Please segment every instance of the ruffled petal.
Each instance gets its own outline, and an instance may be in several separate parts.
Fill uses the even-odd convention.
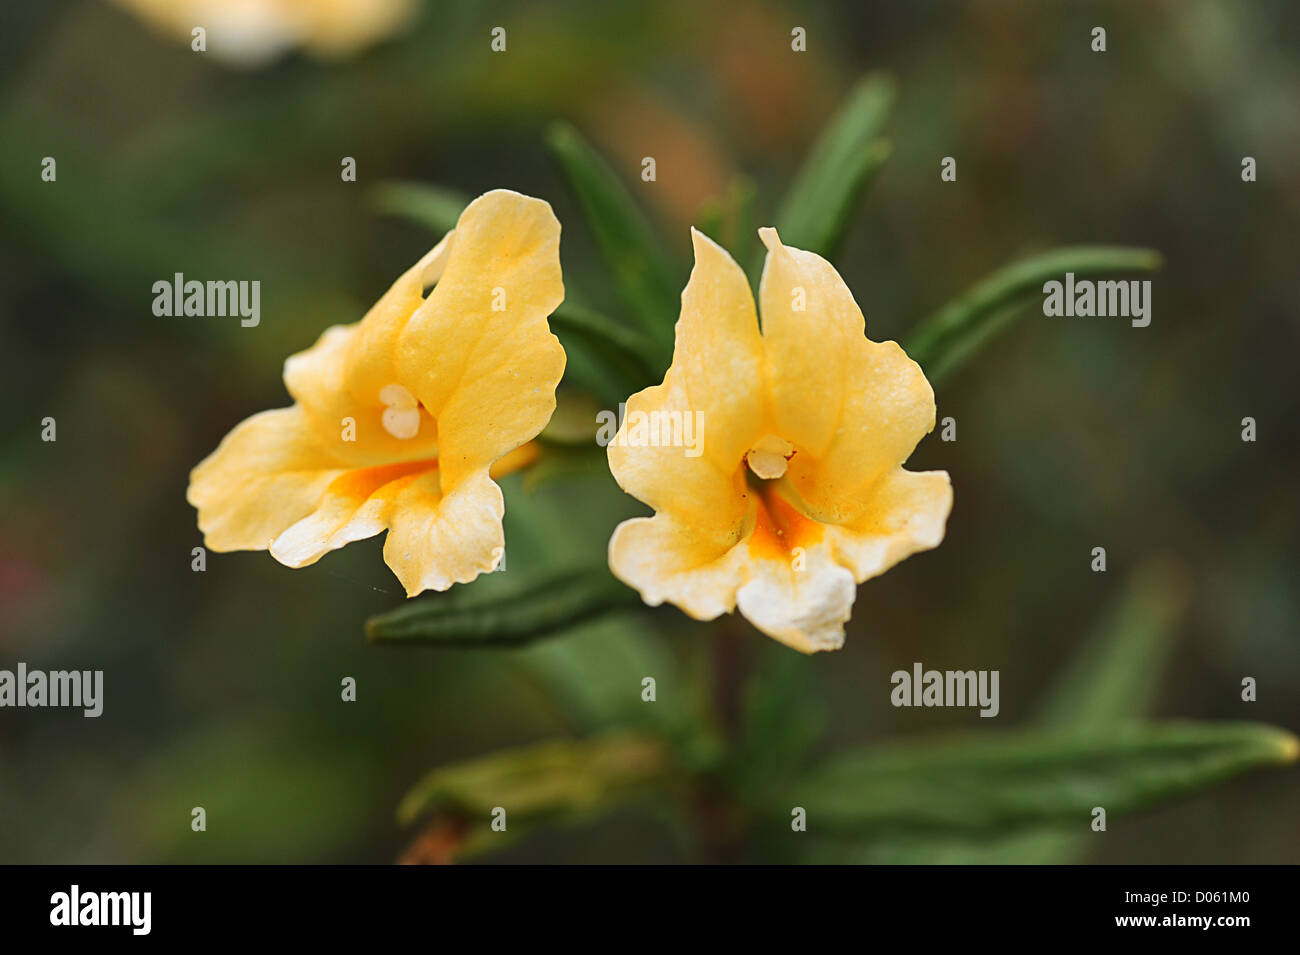
[[[437,421],[443,490],[449,492],[465,479],[483,474],[492,462],[538,435],[555,408],[555,389],[563,373],[566,356],[546,320],[564,296],[558,252],[560,225],[546,202],[501,189],[477,198],[461,214],[441,279],[398,337],[398,380],[410,390]]]
[[[382,402],[382,392],[389,384],[399,382],[397,355],[398,341],[415,311],[424,301],[425,291],[439,281],[444,273],[455,238],[455,231],[449,233],[410,269],[401,276],[361,321],[356,338],[346,358],[344,385],[356,400],[369,403]]]
[[[692,229],[695,263],[682,297],[682,309],[676,326],[673,360],[664,381],[681,389],[687,405],[699,415],[702,455],[725,473],[737,467],[764,415],[763,384],[763,349],[754,302],[745,274],[726,251],[707,236]]]
[[[394,502],[402,487],[401,478],[434,470],[434,462],[422,461],[349,471],[335,478],[324,491],[316,509],[289,527],[271,543],[270,552],[274,558],[287,566],[297,568],[312,564],[325,554],[351,542],[375,536],[387,528]]]
[[[713,545],[735,540],[736,525],[746,513],[742,459],[763,422],[762,348],[753,299],[743,272],[722,247],[694,229],[695,265],[683,295],[673,360],[662,382],[629,398],[620,431],[607,448],[610,470],[621,487],[656,510],[669,512],[698,526],[708,525]]]
[[[423,289],[441,275],[453,243],[453,232],[401,276],[359,323],[328,328],[311,348],[290,357],[285,363],[284,378],[288,390],[310,418],[322,441],[341,459],[360,468],[435,456],[438,447],[436,421],[421,409],[414,436],[400,437],[383,419],[390,406],[384,399],[385,389],[400,382],[396,360],[397,340],[424,298]]]
[[[806,550],[796,562],[768,558],[750,560],[750,579],[737,591],[736,600],[740,612],[763,633],[803,653],[840,649],[844,642],[844,624],[849,619],[856,594],[856,584],[852,572],[832,560],[828,547],[823,545]]]
[[[937,547],[944,537],[946,520],[952,508],[953,494],[949,475],[943,471],[913,472],[898,468],[883,477],[868,494],[862,516],[851,525],[831,526],[828,530],[836,560],[851,568],[858,583],[877,576],[912,554]]]
[[[863,514],[863,492],[889,470],[905,462],[920,439],[935,426],[934,394],[920,367],[894,342],[876,343],[864,337],[864,320],[849,290],[833,267],[818,255],[782,245],[774,229],[759,231],[769,250],[759,291],[775,434],[797,445],[789,464],[789,478],[810,515],[829,524],[851,522]]]
[[[468,582],[496,567],[503,553],[503,499],[499,487],[485,475],[464,480],[450,493],[443,496],[437,468],[430,461],[352,471],[337,478],[325,491],[317,508],[280,535],[271,546],[272,555],[290,567],[308,566],[330,551],[388,530],[384,551],[385,560],[410,596],[426,590],[446,590],[454,583]]]
[[[837,649],[844,643],[843,625],[849,618],[857,587],[852,571],[836,562],[819,526],[811,539],[788,546],[769,537],[771,530],[759,522],[732,546],[720,550],[709,536],[700,536],[698,526],[666,514],[622,522],[610,540],[609,562],[614,575],[636,589],[649,606],[669,601],[696,619],[709,620],[738,608],[758,630],[804,653]]]
[[[341,461],[321,443],[302,410],[298,406],[261,412],[238,424],[222,441],[217,449],[192,470],[186,499],[198,510],[198,525],[208,548],[218,552],[267,549],[278,535],[315,509],[327,487],[347,470]]]
[[[739,530],[733,540],[721,539],[695,522],[663,513],[651,518],[636,518],[622,522],[615,530],[609,545],[609,564],[614,575],[639,592],[646,604],[656,607],[667,600],[695,619],[710,620],[735,608],[735,593],[745,579],[744,571],[747,555],[740,546]]]
[[[504,553],[504,503],[501,490],[484,471],[465,477],[444,495],[434,472],[401,478],[389,517],[390,530],[384,545],[384,560],[399,578],[409,597],[426,590],[443,591],[458,583],[465,583],[497,567]]]

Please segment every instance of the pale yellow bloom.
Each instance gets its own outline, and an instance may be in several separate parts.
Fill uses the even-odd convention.
[[[223,60],[240,65],[258,65],[291,48],[301,48],[323,58],[340,58],[350,56],[391,34],[408,21],[416,8],[413,0],[115,0],[154,26],[190,43],[193,29],[202,27],[206,34],[206,51]]]
[[[454,231],[394,283],[360,323],[327,329],[313,347],[288,359],[283,376],[294,406],[259,413],[239,424],[192,473],[188,495],[210,550],[266,550],[291,568],[309,565],[331,550],[388,530],[383,556],[410,595],[467,581],[497,566],[504,550],[502,493],[492,477],[526,464],[536,453],[529,443],[550,419],[566,358],[546,319],[564,297],[558,253],[560,226],[546,202],[501,189],[479,197],[464,210]]]
[[[608,449],[610,468],[621,487],[657,511],[653,517],[628,520],[617,528],[608,546],[611,569],[653,606],[668,600],[696,619],[712,619],[737,607],[759,630],[805,653],[840,648],[858,584],[909,556],[940,544],[953,496],[947,472],[910,472],[900,466],[935,422],[934,393],[920,368],[896,343],[867,340],[864,319],[846,285],[832,266],[818,255],[782,245],[774,229],[762,229],[768,254],[759,290],[762,329],[745,275],[722,247],[695,231],[695,266],[682,298],[673,361],[662,383],[629,398],[626,419]],[[692,414],[703,438],[694,453],[661,439]],[[644,439],[657,433],[643,424],[658,419],[658,441]]]

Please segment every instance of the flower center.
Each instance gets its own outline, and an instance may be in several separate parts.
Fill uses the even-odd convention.
[[[784,476],[787,469],[788,461],[795,453],[794,445],[779,437],[769,434],[760,439],[745,455],[745,459],[751,471],[759,478],[765,480],[775,480]]]
[[[379,401],[386,406],[382,414],[382,425],[387,432],[394,437],[402,440],[414,438],[419,432],[421,410],[418,402],[408,389],[397,383],[390,383],[379,391]]]
[[[750,541],[751,550],[756,556],[780,559],[784,559],[798,548],[806,549],[815,546],[823,539],[824,529],[821,524],[803,514],[771,484],[765,484],[758,488],[755,513],[756,521]]]

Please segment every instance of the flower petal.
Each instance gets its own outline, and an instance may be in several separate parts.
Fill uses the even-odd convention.
[[[287,389],[308,414],[320,436],[340,458],[356,466],[373,466],[435,456],[438,447],[435,421],[422,411],[413,437],[398,437],[383,419],[390,406],[381,397],[387,388],[400,382],[395,355],[400,334],[424,298],[423,287],[439,278],[448,260],[455,233],[450,233],[392,285],[359,323],[328,328],[311,348],[290,357],[285,363],[284,376]],[[344,440],[346,418],[352,420],[351,440]]]
[[[724,249],[698,231],[692,231],[696,261],[683,295],[673,359],[662,384],[645,389],[627,400],[625,421],[607,450],[611,472],[623,489],[654,508],[713,528],[715,543],[735,540],[735,525],[746,515],[741,459],[762,426],[762,348],[753,299],[743,272]],[[669,430],[684,440],[665,444],[661,438]]]
[[[373,536],[387,529],[393,502],[401,489],[400,478],[433,470],[437,466],[428,460],[349,471],[339,476],[325,489],[317,506],[311,513],[289,527],[271,543],[270,552],[274,558],[287,566],[297,568],[312,564],[329,551],[340,548],[351,542]]]
[[[823,545],[808,549],[799,563],[775,559],[757,559],[750,562],[750,580],[737,591],[736,602],[743,615],[762,632],[803,653],[840,649],[844,642],[844,623],[849,619],[856,594],[856,585],[852,572],[832,561],[828,547]]]
[[[327,486],[346,471],[344,464],[319,441],[304,411],[296,406],[257,413],[236,426],[222,441],[217,449],[192,470],[186,499],[198,509],[198,525],[208,548],[218,552],[267,549],[274,538],[315,509]]]
[[[693,521],[662,513],[654,517],[626,520],[616,528],[609,545],[609,564],[614,575],[637,590],[648,605],[657,606],[666,601],[674,604],[695,619],[709,620],[734,609],[736,589],[745,581],[744,570],[747,554],[738,544],[740,537],[729,540],[719,538]]]
[[[676,326],[673,360],[664,380],[680,386],[690,406],[703,417],[705,441],[700,444],[705,456],[725,472],[737,467],[763,414],[763,348],[752,294],[745,274],[724,249],[699,231],[692,229],[695,264],[682,297],[682,310]]]
[[[935,426],[934,393],[920,368],[893,342],[876,343],[865,338],[863,317],[849,290],[833,267],[818,255],[782,245],[774,229],[759,231],[769,250],[759,290],[775,433],[795,444],[799,450],[789,462],[789,478],[812,516],[830,524],[855,520],[862,513],[862,490],[908,458],[918,441]]]
[[[732,546],[719,550],[713,539],[700,535],[698,526],[664,513],[651,518],[638,518],[620,523],[609,543],[609,565],[618,578],[638,590],[648,606],[670,601],[695,619],[709,620],[738,608],[751,623],[766,634],[804,653],[840,648],[844,638],[843,625],[849,618],[856,590],[853,573],[833,560],[827,537],[794,553],[772,547],[760,525]]]
[[[274,557],[292,568],[309,565],[330,551],[389,530],[384,549],[385,560],[397,576],[410,597],[429,589],[446,590],[454,583],[468,582],[495,568],[503,552],[503,500],[500,488],[485,475],[464,480],[449,495],[442,495],[437,467],[428,462],[416,462],[347,472],[329,484],[318,507],[279,536],[270,547]]]
[[[386,403],[383,397],[384,389],[399,381],[396,355],[399,338],[416,310],[425,300],[424,290],[439,281],[445,271],[455,239],[455,231],[449,233],[417,263],[399,278],[363,319],[348,355],[345,367],[345,386],[358,401]]]
[[[898,468],[882,478],[867,496],[867,505],[862,515],[852,525],[827,527],[836,560],[851,568],[858,583],[879,575],[912,554],[938,546],[945,534],[945,522],[952,508],[953,494],[949,475],[943,471],[913,472]]]
[[[494,570],[504,553],[504,503],[501,490],[485,471],[466,476],[443,496],[434,471],[406,477],[396,482],[400,486],[388,518],[390,530],[384,545],[384,559],[411,597],[425,590],[445,591],[455,583],[471,582],[480,574]]]
[[[478,477],[494,460],[537,436],[555,409],[555,388],[563,373],[566,358],[557,338],[549,330],[547,318],[564,296],[558,252],[560,225],[546,202],[499,189],[477,198],[462,212],[441,279],[398,338],[398,380],[415,394],[437,422],[443,490],[448,493],[467,477]]]

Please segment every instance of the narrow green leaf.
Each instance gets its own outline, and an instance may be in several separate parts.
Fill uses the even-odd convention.
[[[1110,246],[1077,246],[1060,248],[1019,261],[997,271],[920,323],[904,345],[905,350],[925,371],[932,383],[936,383],[955,371],[981,347],[1009,325],[1025,304],[1040,300],[1043,284],[1071,272],[1080,278],[1111,275],[1118,272],[1153,271],[1161,267],[1163,260],[1159,253],[1150,249]]]
[[[772,641],[765,641],[756,648],[753,673],[745,688],[742,709],[740,740],[735,762],[742,787],[800,771],[812,754],[812,748],[822,736],[829,721],[829,710],[818,686],[814,661],[802,655],[789,653],[785,647]]]
[[[701,232],[719,244],[724,244],[722,234],[727,211],[723,199],[715,196],[705,200],[697,212],[695,220],[695,227]]]
[[[1172,566],[1148,562],[1138,567],[1120,598],[1105,613],[1054,687],[1045,695],[1036,723],[1081,732],[1100,730],[1109,725],[1146,716],[1157,693],[1174,641],[1175,625],[1188,599],[1187,583]]]
[[[601,253],[614,278],[617,289],[627,307],[656,348],[655,367],[666,367],[671,356],[674,324],[679,314],[679,295],[684,284],[649,223],[613,170],[569,124],[554,124],[547,132],[547,145],[578,200]]]
[[[656,614],[636,612],[632,611],[592,618],[553,638],[535,640],[510,652],[504,662],[525,681],[554,703],[558,716],[579,736],[618,726],[651,726],[665,733],[700,725],[699,715],[688,711],[691,695],[674,653],[674,642],[655,628]],[[501,481],[508,504],[504,520],[509,562],[507,573],[489,575],[489,580],[476,582],[474,587],[508,583],[507,578],[532,568],[585,566],[594,551],[602,551],[618,522],[643,512],[609,479],[603,448],[599,448],[603,471],[598,478],[545,483],[526,493],[527,474],[509,475]],[[653,675],[658,687],[657,701],[650,705],[642,699],[643,679]],[[630,589],[624,599],[640,601]],[[501,587],[503,597],[515,589]]]
[[[750,247],[757,242],[757,226],[755,220],[757,197],[757,187],[753,180],[745,176],[737,176],[730,183],[727,196],[727,216],[724,226],[725,247],[729,249],[738,263],[747,260]]]
[[[591,441],[592,434],[589,428],[587,435],[588,444],[556,443],[547,442],[543,453],[536,463],[526,469],[523,475],[523,485],[525,490],[531,493],[551,481],[587,478],[607,477],[609,472],[606,450]]]
[[[566,365],[566,376],[613,407],[634,393],[660,380],[666,367],[656,367],[651,362],[657,346],[645,335],[581,305],[565,302],[549,317],[550,326],[565,348],[572,363],[578,353],[591,359],[590,363]]]
[[[836,254],[858,200],[875,174],[889,157],[892,148],[889,142],[878,139],[893,103],[895,92],[893,80],[877,73],[859,82],[846,102],[830,121],[816,142],[787,195],[774,222],[784,244],[815,252],[829,259]]]
[[[378,213],[402,218],[427,228],[436,235],[440,236],[454,229],[461,213],[470,201],[468,197],[454,190],[422,183],[402,181],[387,181],[374,186],[368,194],[370,206]]]
[[[958,839],[994,838],[1047,828],[1082,831],[1089,825],[1093,807],[1106,807],[1108,820],[1195,792],[1253,768],[1294,762],[1300,745],[1290,733],[1257,723],[1175,723],[1131,724],[1090,735],[1057,731],[966,734],[933,741],[870,747],[842,754],[790,785],[771,804],[772,812],[788,819],[791,806],[804,806],[820,832],[845,840],[847,854],[869,852],[872,841],[888,844],[907,836],[949,835]]]
[[[757,236],[754,218],[757,187],[751,178],[741,175],[732,179],[723,195],[711,198],[701,205],[696,218],[696,228],[729,251],[737,262],[749,261],[751,249]]]
[[[606,617],[558,638],[535,641],[511,655],[510,662],[530,683],[543,691],[556,705],[558,713],[576,733],[637,726],[681,742],[700,730],[701,715],[693,710],[688,684],[672,651],[663,638],[639,617]],[[644,680],[651,675],[656,682],[656,702],[643,701]]]
[[[427,814],[437,814],[459,820],[465,828],[455,855],[462,859],[501,846],[530,832],[539,825],[576,825],[586,823],[667,779],[673,772],[669,751],[663,741],[648,735],[618,732],[583,740],[557,739],[509,750],[434,770],[413,787],[398,805],[397,818],[406,825]],[[506,808],[508,828],[502,833],[490,829],[495,808]]]
[[[504,595],[498,587],[471,586],[457,589],[453,592],[414,600],[366,621],[368,639],[381,643],[442,646],[478,646],[500,644],[522,644],[614,611],[641,605],[637,593],[614,579],[603,566],[566,572],[532,582]]]
[[[1141,565],[1129,581],[1124,593],[1102,616],[1060,678],[1047,691],[1036,724],[1084,734],[1148,715],[1174,642],[1175,625],[1187,599],[1186,583],[1173,567],[1153,562]],[[874,850],[890,863],[1047,864],[1068,862],[1090,849],[1089,832],[1050,831],[952,838],[908,838],[888,847],[879,846]]]
[[[604,451],[597,446],[594,440],[600,413],[607,409],[593,395],[562,383],[556,393],[556,407],[538,439],[546,443],[548,451],[557,445],[586,449],[597,449],[604,457]]]
[[[407,825],[425,813],[448,809],[468,817],[489,817],[496,806],[510,806],[511,822],[586,809],[607,799],[611,792],[644,782],[665,772],[669,757],[661,740],[649,735],[619,732],[582,740],[556,739],[504,751],[434,770],[412,788],[398,806],[398,820]]]

